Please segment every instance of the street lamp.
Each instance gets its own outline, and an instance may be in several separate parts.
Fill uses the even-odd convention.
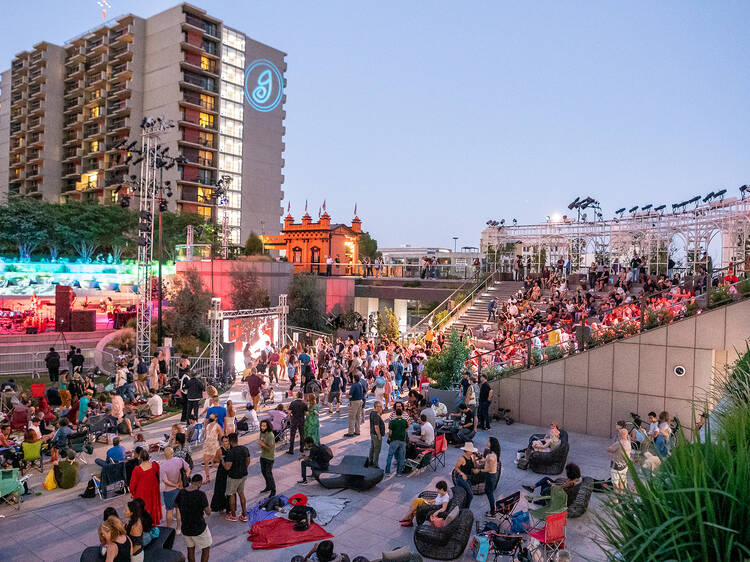
[[[456,252],[457,244],[458,237],[457,236],[453,236],[454,244],[454,253]]]

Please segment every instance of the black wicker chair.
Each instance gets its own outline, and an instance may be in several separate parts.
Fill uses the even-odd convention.
[[[481,472],[478,475],[472,475],[477,477],[475,482],[472,476],[472,493],[476,496],[480,496],[485,494],[485,473]],[[495,489],[497,489],[502,471],[502,466],[500,461],[498,459],[495,484]]]
[[[529,468],[534,472],[538,474],[555,475],[562,473],[566,464],[569,448],[568,435],[565,430],[560,430],[560,445],[555,449],[549,452],[531,452],[529,456]]]
[[[473,532],[474,516],[470,509],[461,509],[455,519],[445,527],[435,527],[427,522],[415,528],[414,540],[417,551],[425,557],[440,560],[454,560],[461,557]]]
[[[160,535],[149,543],[144,549],[144,562],[185,562],[185,557],[180,551],[172,550],[176,534],[174,528],[159,526]],[[101,546],[93,546],[85,549],[80,558],[80,562],[100,562],[105,559],[101,554]]]
[[[586,512],[594,487],[594,480],[590,477],[583,477],[574,501],[569,503],[568,510],[568,517],[572,519],[582,516]]]
[[[456,505],[461,509],[465,509],[469,508],[470,502],[468,495],[464,489],[456,486],[451,489],[451,498],[445,511],[447,515]],[[425,504],[418,507],[415,518],[418,526],[423,524],[433,512],[439,510],[440,506]],[[426,493],[424,497],[430,497],[430,499],[434,499],[435,495],[428,496]],[[423,497],[421,493],[419,497]]]

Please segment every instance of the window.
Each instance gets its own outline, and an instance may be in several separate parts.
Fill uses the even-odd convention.
[[[223,27],[222,30],[222,37],[223,43],[240,50],[244,52],[245,48],[245,39],[244,34],[239,33],[233,30]]]
[[[201,56],[200,63],[200,67],[204,70],[214,73],[216,72],[216,61],[205,56]]]
[[[198,194],[198,201],[203,203],[207,203],[211,200],[213,191],[212,188],[205,188],[199,187],[197,192]]]
[[[239,174],[242,170],[242,158],[240,157],[221,153],[219,157],[219,169]]]
[[[198,151],[198,156],[197,160],[199,164],[206,166],[213,166],[213,155],[211,152],[203,150]]]
[[[236,49],[227,45],[222,45],[222,59],[230,64],[240,67],[244,66],[244,62],[245,58],[243,52]]]
[[[217,43],[208,40],[204,38],[202,42],[202,49],[208,53],[213,55],[217,55],[218,51]]]
[[[302,261],[302,251],[300,247],[294,247],[292,250],[293,256],[292,254],[292,259],[293,263],[301,263]]]
[[[241,121],[243,118],[243,108],[242,104],[233,102],[234,101],[225,100],[222,104],[220,113],[222,117],[227,117]]]
[[[314,246],[314,247],[311,248],[311,263],[320,263],[320,248]]]
[[[90,117],[94,118],[100,116],[100,110],[101,110],[100,106],[96,106],[90,109]]]
[[[203,113],[201,112],[199,116],[199,126],[206,128],[214,128],[214,116],[209,114]]]
[[[199,135],[199,144],[204,146],[214,148],[214,133],[200,132]]]
[[[244,73],[242,69],[225,63],[222,67],[221,74],[222,79],[227,81],[233,84],[241,86],[244,85]]]
[[[90,150],[91,152],[95,152],[99,151],[99,145],[100,145],[99,141],[92,141],[90,144]]]
[[[221,135],[220,140],[220,144],[219,148],[221,152],[236,155],[242,155],[242,141],[238,139],[224,135]]]
[[[212,215],[212,208],[210,207],[202,206],[198,206],[198,214],[204,217],[205,218],[210,219]]]
[[[243,87],[238,85],[232,84],[222,79],[221,90],[221,94],[223,98],[228,99],[235,102],[242,103],[244,98]]]
[[[200,94],[200,105],[205,109],[213,111],[215,108],[216,101],[214,97],[204,94]]]
[[[224,118],[220,118],[220,131],[222,134],[229,135],[235,137],[242,138],[243,126],[241,122],[230,119]]]

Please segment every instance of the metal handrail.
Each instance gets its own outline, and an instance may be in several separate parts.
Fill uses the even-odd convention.
[[[471,282],[470,280],[466,280],[445,299],[440,303],[429,313],[423,318],[408,330],[407,335],[412,335],[417,333],[420,326],[427,322],[431,322],[436,314],[442,311],[444,305],[446,305],[452,301],[457,294],[463,290],[465,286]]]

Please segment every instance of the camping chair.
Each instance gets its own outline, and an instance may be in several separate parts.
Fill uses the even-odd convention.
[[[445,434],[440,434],[435,436],[434,448],[431,450],[430,461],[430,465],[436,473],[439,466],[445,467],[445,453],[447,449],[447,440]]]
[[[79,432],[69,435],[68,438],[67,447],[76,452],[76,460],[81,463],[88,464],[88,462],[84,456],[84,451],[87,445],[87,434],[84,432]]]
[[[499,523],[506,522],[509,528],[512,524],[511,516],[515,510],[520,500],[520,490],[510,495],[496,501],[495,516]]]
[[[523,535],[514,534],[490,533],[488,537],[490,545],[490,552],[493,556],[493,562],[497,561],[499,557],[510,557],[511,560],[516,560],[518,555],[522,548],[523,542]]]
[[[18,469],[14,468],[0,471],[0,498],[4,502],[20,511],[21,496],[24,492],[24,487],[22,483],[18,478]]]
[[[549,548],[553,554],[565,548],[567,516],[567,510],[557,513],[549,514],[546,518],[544,527],[540,529],[527,530],[527,534],[538,541],[543,549],[544,560],[545,559]]]
[[[557,514],[563,511],[567,513],[567,495],[562,487],[553,485],[550,492],[550,496],[538,497],[526,497],[535,501],[549,499],[548,505],[535,509],[529,509],[529,513],[538,523],[535,528],[539,529],[539,524],[547,519],[551,515]]]
[[[201,440],[201,436],[203,428],[203,422],[194,425],[192,433],[188,442],[191,445],[197,445]]]
[[[117,428],[113,427],[112,418],[106,414],[99,415],[89,418],[88,423],[88,430],[94,437],[94,442],[98,442],[102,435],[105,439],[107,444],[109,444],[109,434],[113,433],[117,434]]]
[[[406,459],[404,463],[404,467],[409,467],[412,472],[416,473],[432,465],[431,464],[432,453],[433,449],[429,449],[427,450],[423,450],[416,458],[412,459]]]
[[[114,492],[123,493],[128,492],[126,462],[118,462],[116,463],[109,463],[103,466],[100,477],[92,476],[98,497],[103,500],[107,499],[109,492]]]
[[[41,453],[42,441],[38,441],[34,443],[24,442],[22,444],[23,462],[22,467],[22,473],[30,467],[28,466],[35,467],[35,465],[42,474],[44,470],[43,465],[43,458]]]
[[[45,390],[45,385],[43,384],[32,384],[30,385],[32,397],[36,398],[40,398],[44,396]]]

